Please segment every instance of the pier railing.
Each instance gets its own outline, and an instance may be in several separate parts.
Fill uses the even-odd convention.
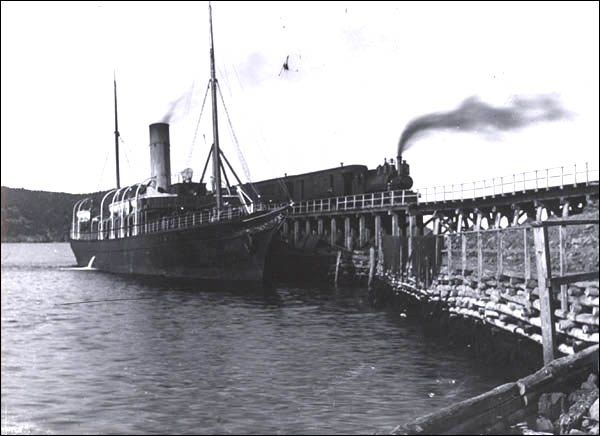
[[[451,201],[502,196],[510,194],[514,195],[520,192],[546,190],[557,187],[563,188],[571,186],[576,187],[580,184],[587,184],[599,180],[599,170],[590,168],[589,163],[581,165],[564,166],[511,174],[484,180],[421,188],[417,189],[419,203]]]
[[[327,212],[344,211],[362,209],[372,209],[390,206],[404,205],[417,202],[417,194],[411,191],[403,190],[394,190],[392,191],[387,191],[363,194],[343,196],[312,200],[303,201],[293,206],[292,210],[292,214],[301,214],[323,212]]]
[[[600,171],[596,168],[590,168],[589,163],[578,165],[549,168],[519,173],[477,181],[421,188],[414,190],[395,190],[301,201],[294,206],[291,211],[291,215],[300,215],[314,213],[372,209],[411,204],[420,204],[433,202],[460,201],[479,198],[490,198],[534,191],[549,190],[553,188],[577,187],[583,184],[598,183]],[[269,206],[274,208],[280,204]]]

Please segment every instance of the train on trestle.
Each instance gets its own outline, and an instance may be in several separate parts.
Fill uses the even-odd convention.
[[[402,156],[398,156],[397,161],[384,159],[384,163],[375,169],[370,170],[364,165],[349,165],[312,172],[271,179],[253,183],[254,188],[244,184],[244,189],[253,190],[260,195],[262,201],[276,203],[292,200],[297,202],[322,198],[346,196],[391,190],[410,190],[414,183],[410,175],[410,168],[406,160],[402,160]]]

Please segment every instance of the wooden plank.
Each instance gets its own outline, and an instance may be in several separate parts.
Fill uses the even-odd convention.
[[[556,356],[555,317],[554,314],[552,293],[550,286],[552,280],[547,227],[541,226],[533,228],[536,254],[537,275],[540,303],[540,308],[541,326],[543,342],[543,350],[544,362],[547,364],[554,360]]]
[[[564,277],[566,272],[565,267],[565,240],[566,226],[562,225],[559,228],[559,273],[560,277]],[[568,311],[568,302],[567,285],[563,283],[560,287],[560,295],[561,309],[564,313]]]
[[[565,225],[580,225],[595,224],[599,224],[600,220],[598,219],[581,219],[577,220],[563,219],[556,219],[556,220],[540,222],[533,224],[533,226],[540,226],[547,227]]]
[[[566,275],[562,277],[556,277],[551,279],[552,285],[560,286],[560,285],[573,283],[575,282],[591,280],[600,278],[600,274],[599,270],[594,272],[582,273]]]
[[[521,401],[516,383],[512,382],[499,386],[485,393],[469,399],[465,400],[419,418],[411,423],[401,427],[401,434],[440,434],[456,427],[473,417],[480,415],[495,409],[502,404],[516,400]]]

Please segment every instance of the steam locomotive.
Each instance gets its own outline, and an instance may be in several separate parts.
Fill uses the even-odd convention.
[[[343,166],[307,173],[262,181],[254,183],[254,189],[248,185],[244,188],[248,193],[255,189],[263,201],[281,202],[291,199],[296,202],[315,199],[360,194],[390,190],[408,190],[413,186],[413,181],[409,174],[410,170],[406,160],[402,160],[402,156],[398,156],[396,164],[392,158],[389,162],[385,159],[383,164],[374,169],[370,170],[364,165],[355,165]]]

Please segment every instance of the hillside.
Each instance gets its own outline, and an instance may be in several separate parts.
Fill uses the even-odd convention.
[[[91,194],[72,194],[1,187],[1,242],[56,242],[67,241],[69,235],[73,205],[77,200],[91,196],[95,199],[102,196],[105,192],[99,192]]]

